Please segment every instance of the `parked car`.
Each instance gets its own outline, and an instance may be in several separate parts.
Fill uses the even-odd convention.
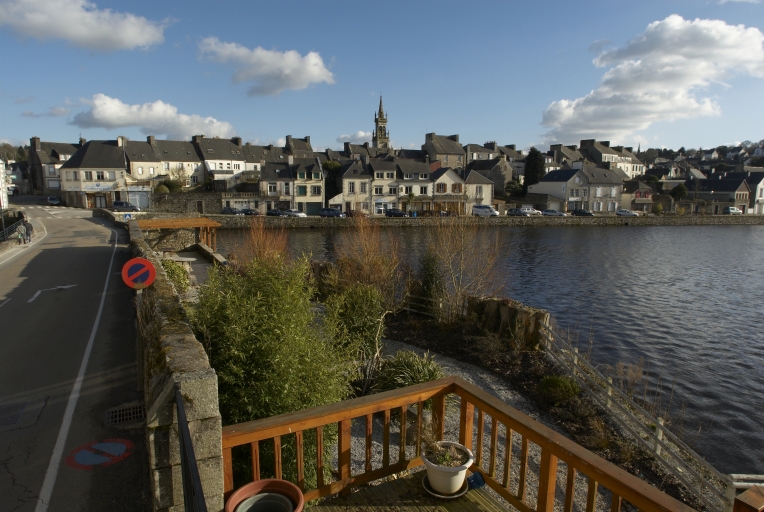
[[[292,217],[308,217],[305,213],[295,209],[288,209],[283,212],[284,217],[285,216]]]
[[[285,213],[281,210],[276,209],[272,209],[267,211],[266,216],[274,216],[276,217],[285,216]]]
[[[360,210],[349,210],[347,213],[347,217],[367,217],[368,215],[362,211]]]
[[[552,209],[545,209],[547,210],[543,210],[542,215],[545,216],[560,216],[564,217],[569,215],[568,214],[563,212],[560,212],[556,210]]]
[[[530,214],[524,211],[519,208],[511,208],[506,210],[506,215],[509,216],[519,216],[530,217]]]
[[[113,201],[111,209],[114,212],[139,212],[140,208],[128,202],[122,201]]]
[[[221,214],[230,215],[244,215],[244,213],[240,210],[236,208],[230,207],[225,207],[221,210]]]
[[[245,215],[254,215],[252,216],[260,215],[260,212],[257,210],[246,208],[247,209],[243,209],[239,210]]]
[[[335,208],[322,208],[319,213],[320,217],[326,217],[324,218],[333,217],[345,218],[346,214],[340,210]]]
[[[389,209],[385,210],[385,216],[390,217],[409,217],[408,213],[405,212],[399,209],[391,208],[393,209]]]
[[[473,216],[482,217],[488,217],[497,216],[500,214],[492,206],[488,205],[473,205],[472,212]]]
[[[587,210],[581,209],[576,209],[572,211],[572,215],[575,216],[582,216],[593,217],[594,215],[593,213]]]
[[[728,215],[742,215],[743,211],[736,207],[725,207],[722,212],[723,214]]]
[[[635,217],[639,216],[639,214],[628,209],[620,209],[616,211],[616,215],[619,216]]]
[[[542,212],[538,210],[531,206],[524,206],[520,208],[520,209],[530,215],[542,215]]]
[[[51,196],[47,198],[47,205],[50,206],[57,206],[61,205],[61,198],[58,196]]]

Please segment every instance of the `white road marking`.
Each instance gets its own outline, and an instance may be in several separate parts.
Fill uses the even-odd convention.
[[[53,288],[47,289],[38,290],[34,295],[28,302],[29,303],[33,302],[43,291],[47,291],[59,289],[66,289],[71,288],[77,286],[76,284],[74,285],[70,285],[58,286]]]
[[[112,270],[114,257],[116,253],[118,235],[115,230],[111,230],[115,235],[115,242],[107,273],[98,310],[78,374],[69,398],[62,423],[39,496],[35,512],[47,512],[50,500],[56,480],[67,436],[72,423],[74,413],[80,394],[82,384],[92,350],[95,338],[101,317]]]
[[[8,298],[8,299],[1,304],[0,303],[0,308],[10,301],[11,299],[12,298]]]
[[[38,220],[43,227],[44,235],[31,243],[32,244],[27,244],[31,247],[37,244],[42,240],[48,235],[47,230],[45,226],[42,222]],[[23,253],[25,251],[20,251],[11,255],[4,260],[0,261],[0,265],[1,265]],[[14,249],[9,250],[13,251]]]

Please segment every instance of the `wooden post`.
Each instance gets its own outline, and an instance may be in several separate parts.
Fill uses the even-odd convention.
[[[338,459],[339,480],[342,481],[350,478],[351,474],[350,468],[351,460],[351,420],[343,420],[339,422]],[[343,489],[340,494],[344,495],[348,493],[350,489]]]
[[[472,451],[474,417],[474,408],[473,404],[469,403],[466,398],[462,397],[461,401],[460,418],[459,443],[465,446]]]
[[[438,440],[442,440],[444,435],[444,428],[446,408],[446,398],[443,394],[433,397],[432,414],[433,428],[437,436]]]
[[[556,477],[558,461],[557,457],[552,454],[549,449],[542,449],[540,470],[539,473],[539,483],[537,512],[552,512],[554,508],[555,500]]]
[[[753,486],[736,498],[734,504],[733,512],[760,512],[764,511],[764,489],[760,486]]]
[[[658,441],[662,441],[663,439],[663,430],[659,428],[656,427],[656,431],[657,439],[655,443],[655,450],[657,455],[661,455],[661,447]],[[664,419],[658,416],[657,420],[658,424],[662,427],[664,424]]]

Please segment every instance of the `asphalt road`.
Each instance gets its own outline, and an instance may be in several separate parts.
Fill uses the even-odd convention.
[[[119,272],[129,257],[126,232],[82,210],[39,208],[34,197],[13,198],[23,205],[35,228],[34,243],[0,254],[0,511],[74,511],[113,510],[138,511],[151,509],[149,474],[142,421],[107,426],[105,419],[107,409],[140,402],[136,369],[134,311],[131,291],[123,284]]]

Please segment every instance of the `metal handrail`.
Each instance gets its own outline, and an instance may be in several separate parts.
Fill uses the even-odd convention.
[[[24,219],[23,218],[9,226],[4,230],[0,231],[0,241],[4,241],[9,239],[8,237],[14,233],[17,229],[18,225],[22,223]]]
[[[186,512],[207,512],[207,508],[201,483],[197,462],[189,429],[182,395],[180,391],[180,383],[175,383],[175,398],[177,410],[181,467],[183,488],[184,506]]]

